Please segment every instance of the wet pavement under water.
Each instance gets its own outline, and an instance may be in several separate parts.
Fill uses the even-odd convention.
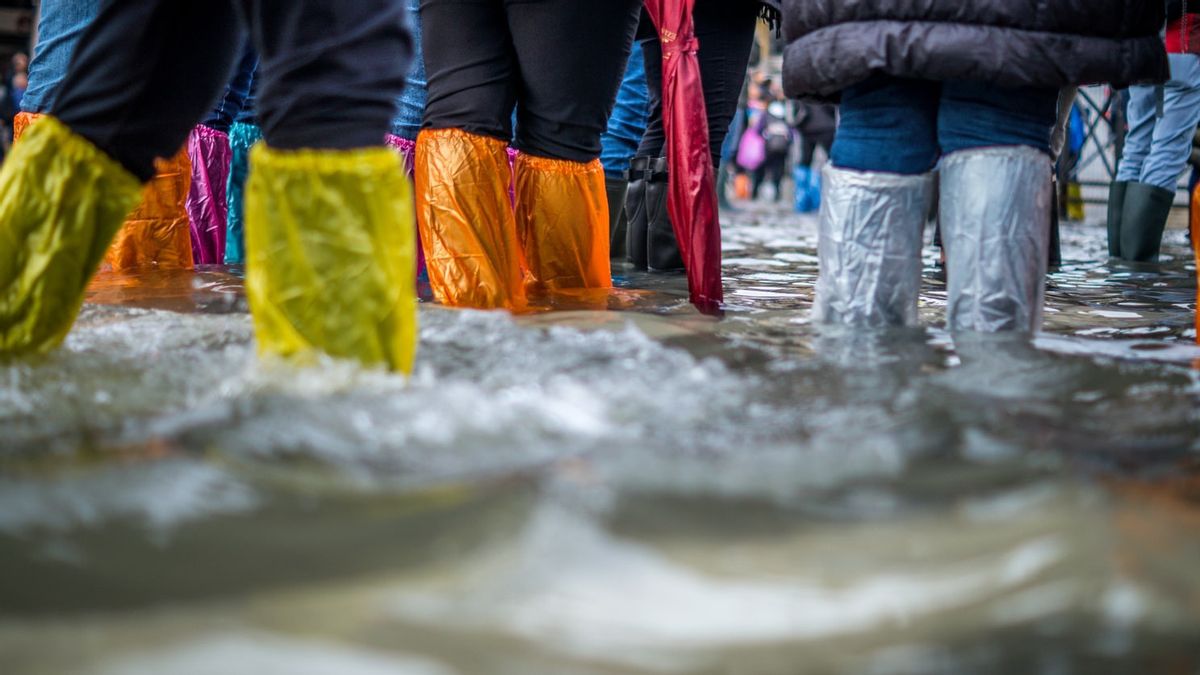
[[[1105,264],[1103,228],[1069,224],[1063,232],[1065,264],[1051,275],[1045,333],[1035,340],[951,337],[940,327],[945,295],[928,249],[921,329],[855,334],[811,325],[807,317],[816,270],[814,218],[748,210],[726,217],[727,314],[719,322],[689,309],[682,277],[639,274],[619,266],[609,311],[585,311],[586,300],[555,300],[556,311],[517,317],[423,306],[419,367],[410,380],[331,362],[304,369],[257,360],[237,269],[99,277],[67,346],[41,362],[0,366],[0,673],[177,674],[211,673],[613,674],[618,673],[1200,673],[1200,348],[1195,347],[1195,269],[1181,232],[1171,231],[1161,266]]]

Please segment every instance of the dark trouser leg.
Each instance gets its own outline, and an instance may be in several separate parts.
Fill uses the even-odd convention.
[[[471,134],[490,137],[509,143],[512,139],[512,115],[516,102],[517,68],[502,0],[422,0],[420,13],[423,35],[422,49],[428,82],[428,94],[423,124],[423,129],[460,129]]]
[[[752,2],[721,0],[698,0],[694,11],[695,31],[700,44],[699,59],[714,167],[720,165],[720,150],[735,113],[746,75],[759,5]],[[638,155],[661,156],[665,151],[665,134],[662,117],[661,49],[657,35],[644,12],[638,31],[638,40],[644,52],[650,100],[650,117]]]
[[[241,0],[248,8],[261,60],[257,112],[266,142],[275,149],[348,149],[382,145],[396,110],[395,100],[403,90],[412,49],[411,39],[406,29],[405,4],[399,0],[307,0]]]
[[[179,151],[192,127],[211,109],[228,78],[242,38],[237,12],[232,0],[105,0],[97,17],[82,38],[51,113],[113,158],[144,182],[155,176],[154,158],[173,156]]]
[[[634,0],[505,0],[508,26],[515,46],[522,87],[515,146],[524,153],[575,162],[588,162],[599,157],[601,150],[600,138],[611,114],[636,27],[638,1]]]

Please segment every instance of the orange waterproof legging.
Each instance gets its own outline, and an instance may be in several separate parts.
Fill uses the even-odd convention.
[[[157,173],[144,189],[141,202],[129,216],[105,255],[104,265],[116,271],[152,266],[162,269],[189,269],[193,267],[189,220],[186,208],[186,198],[190,187],[191,165],[184,147],[170,160],[160,160],[156,163]],[[40,118],[41,114],[21,113],[14,118],[14,142],[18,142],[27,129]]]

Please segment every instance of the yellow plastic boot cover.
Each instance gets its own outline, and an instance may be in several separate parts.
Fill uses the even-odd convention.
[[[309,358],[317,352],[407,372],[411,370],[417,340],[417,301],[415,289],[415,246],[411,192],[397,153],[384,147],[348,151],[274,150],[260,142],[251,152],[245,207],[246,285],[260,353]]]
[[[525,305],[522,270],[513,211],[508,192],[511,180],[506,143],[497,139],[471,134],[457,129],[421,130],[417,141],[414,177],[417,193],[418,220],[430,283],[437,300],[444,305],[485,309],[497,308],[522,309]]]
[[[574,289],[601,289],[611,287],[607,199],[602,164],[598,161],[582,163],[536,157],[521,153],[515,163],[517,229],[529,275],[528,290],[541,292]]]
[[[142,188],[138,180],[120,165],[53,117],[46,117],[29,127],[0,170],[0,355],[45,352],[57,346],[67,334],[82,303],[86,285],[97,269],[108,246],[127,214],[134,208]]]
[[[156,160],[156,175],[143,189],[141,201],[119,232],[104,261],[118,272],[154,265],[159,269],[190,269],[194,266],[190,235],[190,223],[186,207],[186,202],[191,180],[191,164],[184,146],[173,158]]]

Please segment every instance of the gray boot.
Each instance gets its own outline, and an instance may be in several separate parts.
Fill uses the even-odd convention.
[[[933,193],[933,174],[907,175],[839,169],[827,164],[823,172],[818,251],[820,265],[813,319],[819,322],[871,328],[916,324],[917,304],[921,281],[922,234]]]
[[[947,326],[953,331],[1011,331],[1034,332],[1041,328],[1049,239],[1052,182],[1050,157],[1030,147],[1007,146],[959,151],[947,156],[941,163],[940,218],[948,262]]]

